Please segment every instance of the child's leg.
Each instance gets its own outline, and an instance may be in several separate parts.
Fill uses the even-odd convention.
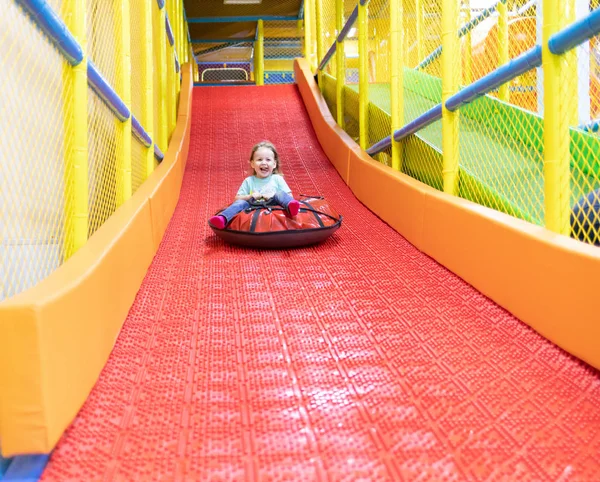
[[[274,201],[278,204],[285,208],[291,216],[296,216],[298,213],[300,205],[298,201],[293,199],[293,198],[290,194],[283,191],[277,191],[273,197]]]
[[[209,221],[212,225],[222,230],[231,220],[235,215],[249,207],[250,205],[248,201],[242,200],[235,200],[232,204],[222,211],[217,215],[210,218]]]

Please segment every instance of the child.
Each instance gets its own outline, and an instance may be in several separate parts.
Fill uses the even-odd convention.
[[[239,189],[234,202],[224,210],[209,219],[210,224],[217,228],[222,229],[230,222],[235,215],[249,207],[253,201],[273,201],[285,208],[292,217],[297,215],[300,205],[298,201],[293,199],[290,189],[280,174],[280,162],[275,146],[269,142],[264,141],[255,145],[252,149],[250,159],[250,164],[254,174],[246,178]]]

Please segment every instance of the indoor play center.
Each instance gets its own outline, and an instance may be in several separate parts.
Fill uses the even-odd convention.
[[[1,0],[0,43],[0,481],[600,481],[600,5],[597,0]],[[277,191],[245,190],[244,185],[277,182]]]

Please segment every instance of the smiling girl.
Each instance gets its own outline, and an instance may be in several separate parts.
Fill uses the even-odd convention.
[[[224,210],[209,219],[210,224],[217,228],[222,229],[230,222],[235,215],[249,207],[252,202],[267,202],[271,205],[278,204],[287,210],[290,216],[295,217],[299,210],[300,203],[292,198],[290,189],[280,173],[280,162],[276,148],[272,143],[264,141],[255,145],[252,149],[250,157],[250,164],[254,174],[246,178],[239,189],[234,202]]]

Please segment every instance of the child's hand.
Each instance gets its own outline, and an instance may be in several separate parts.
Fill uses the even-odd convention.
[[[254,191],[251,193],[251,197],[255,199],[255,200],[259,200],[263,197],[261,193],[256,191]]]

